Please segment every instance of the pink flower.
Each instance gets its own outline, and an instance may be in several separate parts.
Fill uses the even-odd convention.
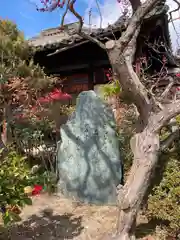
[[[54,91],[50,92],[47,96],[39,98],[38,101],[40,103],[49,103],[53,101],[54,100],[68,100],[72,99],[71,95],[67,94],[68,93],[63,93],[62,91],[58,89],[54,89]]]

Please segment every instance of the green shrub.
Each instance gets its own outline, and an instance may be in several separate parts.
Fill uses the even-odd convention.
[[[102,95],[105,99],[114,95],[119,95],[121,92],[121,88],[120,84],[118,80],[115,80],[109,83],[104,85],[101,89],[101,93]]]
[[[179,232],[180,226],[180,162],[178,158],[177,157],[175,157],[170,158],[163,174],[163,177],[159,185],[160,186],[155,186],[152,193],[149,197],[148,204],[148,209],[147,214],[149,218],[153,219],[157,219],[163,222],[166,229],[169,233],[176,237]]]
[[[21,220],[18,214],[14,212],[14,208],[20,209],[27,205],[31,205],[32,203],[31,199],[25,192],[25,187],[29,186],[33,188],[34,185],[41,185],[46,192],[51,193],[55,190],[56,178],[55,173],[45,170],[41,167],[35,174],[31,172],[31,169],[25,157],[19,155],[16,151],[10,150],[6,157],[1,157],[0,180],[0,213],[5,224],[15,221]]]
[[[27,116],[26,122],[21,122],[22,118],[17,119],[18,112],[21,115],[25,115],[32,111],[32,106],[35,106],[38,98],[45,95],[53,88],[57,79],[46,76],[43,70],[40,66],[34,64],[32,59],[33,53],[33,49],[30,48],[24,38],[22,33],[18,30],[15,24],[7,20],[0,19],[0,53],[1,57],[0,68],[0,83],[1,87],[0,96],[0,124],[7,123],[7,139],[4,145],[12,144],[16,149],[7,149],[6,156],[4,157],[0,155],[0,208],[2,215],[5,224],[11,221],[20,219],[11,209],[13,207],[22,207],[27,204],[31,204],[31,200],[24,192],[24,187],[42,183],[44,185],[48,188],[53,188],[54,178],[55,180],[54,174],[48,171],[42,171],[36,175],[31,175],[31,169],[27,161],[19,152],[25,152],[25,150],[35,148],[40,145],[45,144],[45,141],[49,140],[49,136],[55,128],[55,123],[46,117],[41,118],[41,112],[34,112],[35,116]],[[43,105],[40,110],[44,113],[46,109]],[[26,150],[26,157],[28,154]]]
[[[10,151],[7,155],[7,156],[3,158],[4,157],[1,158],[0,179],[0,204],[2,217],[5,224],[9,222],[19,220],[18,214],[15,214],[12,210],[11,212],[12,207],[24,207],[22,206],[32,204],[31,200],[24,192],[24,187],[28,186],[30,177],[30,170],[27,164],[26,163],[25,158],[19,155],[14,151]]]

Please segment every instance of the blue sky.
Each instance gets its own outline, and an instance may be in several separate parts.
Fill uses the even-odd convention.
[[[2,0],[0,11],[0,17],[9,19],[15,22],[20,30],[24,32],[26,38],[30,38],[39,34],[42,30],[53,27],[57,27],[60,23],[61,16],[63,12],[60,8],[55,11],[51,12],[40,12],[36,11],[36,6],[34,3],[40,4],[40,0]],[[111,24],[117,20],[122,9],[122,5],[117,3],[117,0],[98,0],[99,3],[103,20],[103,27],[105,27],[109,24]],[[85,24],[89,24],[89,14],[88,16],[89,9],[92,9],[92,27],[100,27],[100,18],[95,0],[77,0],[77,4],[76,8],[81,15],[84,16]],[[180,47],[180,20],[175,22],[176,32],[171,24],[169,27],[174,50],[178,47]],[[176,3],[172,0],[167,0],[167,4],[168,4],[171,10],[177,7]],[[66,17],[66,23],[72,22],[76,21],[76,18],[69,14]],[[174,17],[180,17],[180,11],[175,13]]]
[[[26,38],[28,38],[38,34],[38,33],[44,29],[58,26],[60,23],[60,14],[63,12],[58,9],[58,10],[51,12],[40,12],[36,11],[36,6],[37,5],[33,4],[33,0],[3,0],[1,4],[0,12],[0,16],[3,18],[7,18],[11,20],[17,24],[19,29],[23,31],[25,34]],[[82,0],[80,6],[78,3],[80,13],[84,13],[88,5],[85,1]],[[68,22],[72,20],[73,21],[74,20],[71,15],[70,17],[68,14],[67,20]],[[40,0],[35,1],[40,3]]]
[[[3,18],[7,18],[15,22],[18,26],[18,28],[24,32],[26,39],[36,35],[41,31],[45,29],[53,27],[57,27],[60,23],[61,15],[63,12],[60,8],[52,12],[40,12],[36,11],[36,7],[35,3],[40,4],[40,0],[3,0],[3,4],[1,2],[0,15]],[[120,9],[117,0],[99,0],[100,8],[101,6],[101,11],[103,16],[103,20],[104,26],[109,23],[113,23],[119,16]],[[95,3],[95,0],[78,0],[76,8],[81,15],[85,17],[85,23],[89,22],[88,12],[91,7],[92,9],[92,16],[93,22],[92,20],[94,26],[99,26],[100,22],[97,6]],[[66,18],[66,23],[72,22],[76,21],[75,17],[69,14],[68,14]]]

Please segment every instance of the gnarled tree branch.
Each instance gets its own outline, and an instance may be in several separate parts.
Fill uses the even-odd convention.
[[[108,52],[109,58],[115,72],[119,80],[123,90],[132,100],[135,104],[140,114],[141,120],[143,120],[144,127],[147,123],[147,119],[153,104],[149,99],[148,92],[144,85],[140,81],[137,75],[133,70],[132,63],[134,59],[134,55],[136,50],[136,41],[140,31],[141,22],[146,14],[155,6],[161,1],[159,0],[149,0],[142,4],[137,10],[132,17],[126,31],[122,35],[119,40],[109,43],[107,41],[106,46]]]
[[[120,50],[122,53],[124,49],[127,45],[133,36],[136,30],[141,24],[143,19],[144,19],[145,15],[149,13],[151,9],[157,5],[162,0],[147,0],[149,1],[145,1],[137,10],[133,15],[126,30],[119,39],[120,46]]]
[[[158,133],[161,128],[165,125],[173,118],[179,114],[180,114],[180,100],[177,100],[172,103],[164,105],[163,111],[162,109],[159,113],[153,113],[151,117],[149,119],[148,127],[152,132],[157,133]]]
[[[82,37],[92,42],[93,42],[103,49],[105,50],[105,45],[100,41],[96,38],[93,37],[88,34],[84,33],[82,27],[83,29],[83,19],[81,15],[75,10],[74,5],[76,1],[77,0],[68,0],[66,11],[64,12],[63,17],[61,23],[61,27],[63,30],[64,20],[64,19],[67,13],[68,8],[69,9],[71,13],[75,16],[76,16],[79,21],[79,25],[78,27],[77,34],[78,34]]]
[[[67,1],[69,2],[67,2],[65,10],[61,19],[61,27],[63,30],[63,28],[65,17],[68,11],[69,7],[70,0]],[[64,0],[64,5],[65,3],[65,1],[67,0]]]
[[[151,107],[148,95],[148,92],[144,86],[140,81],[137,75],[134,71],[132,64],[134,59],[134,55],[136,50],[136,41],[141,27],[137,27],[131,40],[128,45],[124,50],[123,54],[119,54],[121,47],[121,45],[117,42],[113,41],[111,45],[110,46],[110,42],[107,42],[106,47],[108,52],[109,58],[116,76],[120,82],[123,91],[136,106],[140,114],[140,116],[143,121],[143,125],[147,125],[147,119],[149,114],[150,108]]]
[[[79,35],[86,39],[87,39],[92,42],[96,44],[103,49],[106,50],[105,44],[104,44],[96,38],[93,37],[81,31],[82,32],[78,33]]]
[[[161,95],[160,100],[165,99],[167,96],[169,92],[174,84],[174,80],[170,75],[169,78],[169,83],[167,87],[166,87],[164,91]]]

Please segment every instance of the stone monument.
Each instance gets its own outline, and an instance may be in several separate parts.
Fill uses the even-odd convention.
[[[120,148],[118,138],[116,132],[116,127],[113,113],[109,106],[98,97],[94,91],[84,91],[78,97],[76,110],[66,124],[62,126],[60,130],[61,136],[61,141],[57,153],[57,162],[59,178],[58,185],[58,191],[62,193],[67,197],[74,198],[87,203],[115,205],[117,201],[116,186],[122,183],[122,160],[120,154]]]

